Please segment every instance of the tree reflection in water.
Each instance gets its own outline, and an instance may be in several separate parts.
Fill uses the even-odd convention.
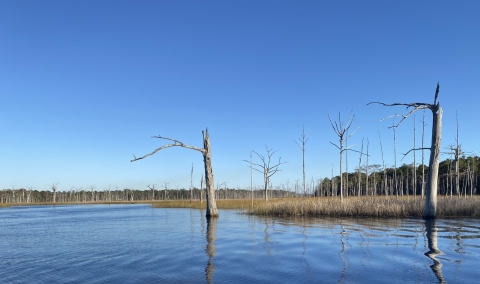
[[[429,251],[425,253],[426,256],[433,260],[434,264],[430,266],[440,283],[446,283],[443,276],[442,271],[442,265],[440,261],[435,257],[444,253],[438,249],[437,245],[438,231],[437,227],[437,223],[435,219],[425,219],[425,226],[427,242]]]
[[[211,217],[207,218],[207,231],[206,235],[207,243],[206,249],[205,249],[209,257],[206,268],[205,267],[206,282],[209,283],[214,283],[213,279],[215,268],[214,264],[213,263],[213,259],[215,256],[215,250],[216,230],[218,218],[219,217]]]
[[[347,234],[343,224],[342,226],[341,224],[342,232],[340,233],[341,235],[341,239],[342,249],[340,253],[339,254],[341,261],[343,262],[343,266],[342,273],[338,281],[338,283],[340,283],[342,282],[346,272],[347,268],[347,263],[343,256],[343,255],[346,250],[346,245],[344,239]]]

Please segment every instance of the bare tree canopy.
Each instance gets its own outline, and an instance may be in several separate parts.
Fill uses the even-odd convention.
[[[331,124],[334,131],[339,138],[339,143],[337,144],[330,142],[333,145],[339,150],[340,160],[340,164],[339,168],[340,172],[340,198],[343,203],[343,179],[342,170],[343,172],[342,163],[343,160],[342,157],[344,151],[351,150],[350,148],[354,146],[354,145],[349,146],[344,148],[344,145],[349,138],[357,131],[359,127],[356,128],[351,134],[347,135],[348,131],[352,125],[355,115],[352,115],[351,111],[349,117],[345,124],[342,122],[340,112],[338,116],[338,121],[333,122],[329,114],[328,116]]]
[[[437,192],[438,176],[441,140],[442,122],[442,117],[443,111],[440,105],[437,101],[439,93],[439,83],[437,83],[433,104],[425,103],[398,103],[388,104],[380,102],[372,102],[366,105],[375,104],[380,104],[384,106],[405,106],[407,110],[411,110],[405,115],[401,115],[402,117],[398,124],[391,126],[393,127],[397,127],[409,116],[417,110],[426,109],[431,109],[433,117],[432,132],[432,137],[430,151],[429,170],[427,180],[425,205],[423,213],[423,218],[435,218],[437,203]],[[414,150],[421,150],[422,148],[409,150],[405,155]],[[399,115],[389,116],[392,117]]]
[[[253,169],[263,174],[264,180],[265,201],[268,201],[268,193],[267,191],[270,178],[272,176],[280,170],[279,166],[287,162],[281,162],[281,158],[280,156],[277,163],[272,166],[272,157],[277,151],[269,148],[268,146],[265,146],[267,155],[262,155],[254,151],[251,152],[255,153],[260,159],[262,163],[254,163],[247,160],[242,160],[252,165]]]
[[[298,145],[302,152],[302,166],[303,176],[303,180],[302,187],[303,185],[303,190],[304,198],[306,195],[306,184],[305,165],[305,154],[306,146],[305,146],[309,139],[306,134],[303,126],[302,131],[302,133],[298,140],[299,141],[295,140],[293,141]]]

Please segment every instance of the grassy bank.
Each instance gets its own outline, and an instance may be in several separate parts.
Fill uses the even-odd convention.
[[[353,197],[345,198],[343,205],[338,198],[317,198],[295,199],[282,200],[261,204],[248,209],[247,213],[252,214],[266,216],[317,216],[340,217],[421,217],[424,205],[424,199],[409,197],[402,197],[398,199],[394,196],[388,198],[384,197]],[[437,205],[437,217],[480,217],[480,198],[476,197],[460,198],[439,197]]]
[[[201,202],[198,200],[194,200],[190,202],[189,200],[168,200],[164,201],[152,202],[152,207],[159,208],[187,208],[206,209],[206,201]],[[235,209],[244,210],[251,209],[252,205],[251,199],[217,199],[216,201],[218,209]],[[256,199],[252,202],[254,207],[259,206],[266,202],[262,199]]]
[[[399,197],[398,199],[394,196],[387,197],[383,196],[377,197],[368,196],[366,197],[349,197],[344,199],[344,203],[341,203],[338,197],[271,199],[267,203],[262,199],[255,199],[252,207],[252,201],[249,199],[221,199],[217,200],[217,207],[220,209],[233,209],[242,210],[249,214],[264,216],[315,216],[340,217],[421,217],[424,205],[424,199],[409,197]],[[480,197],[459,197],[438,197],[437,217],[473,217],[480,218]],[[130,202],[129,201],[113,202],[58,203],[36,203],[14,204],[0,204],[1,207],[28,205],[61,205],[84,204],[152,204],[152,207],[159,208],[187,208],[206,209],[206,202],[182,200],[150,201],[146,200]]]

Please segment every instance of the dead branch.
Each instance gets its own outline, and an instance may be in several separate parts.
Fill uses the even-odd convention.
[[[403,156],[401,160],[403,160],[405,157],[406,156],[412,151],[423,150],[431,150],[431,148],[428,148],[424,147],[422,148],[413,148],[408,151],[407,152],[402,154]]]
[[[165,137],[159,136],[152,136],[152,138],[158,138],[166,140],[172,141],[175,143],[173,144],[168,144],[160,147],[156,149],[152,152],[143,156],[138,158],[134,155],[133,154],[134,158],[131,162],[135,162],[135,161],[143,159],[149,156],[153,155],[159,151],[170,147],[181,147],[191,149],[198,151],[199,151],[203,154],[205,151],[205,149],[187,145],[180,141],[173,139]]]

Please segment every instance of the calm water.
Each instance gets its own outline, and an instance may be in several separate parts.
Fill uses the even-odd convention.
[[[420,283],[466,283],[480,281],[480,225],[478,219],[455,220],[445,219],[429,222],[419,219],[384,220],[380,219],[332,219],[318,218],[268,219],[243,215],[232,211],[220,210],[220,218],[205,222],[204,211],[185,209],[154,209],[146,205],[80,205],[76,206],[54,206],[16,207],[0,209],[0,283],[202,283],[206,282],[229,283],[399,283],[409,282]]]

